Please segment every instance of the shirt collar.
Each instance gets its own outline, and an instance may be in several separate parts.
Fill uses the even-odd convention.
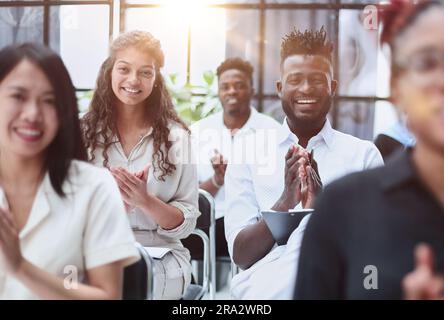
[[[331,148],[333,144],[334,130],[331,125],[330,121],[327,118],[323,127],[319,133],[315,136],[310,139],[309,146],[318,141],[322,140],[326,144],[328,148]],[[287,116],[285,118],[279,132],[279,143],[281,144],[290,139],[293,143],[298,143],[299,139],[290,129],[287,120]]]
[[[20,230],[19,236],[22,240],[27,235],[34,229],[44,220],[49,216],[50,212],[50,207],[48,197],[48,193],[51,193],[51,189],[53,191],[48,171],[43,179],[43,180],[38,188],[36,195],[34,199],[28,219],[25,225],[21,231]],[[9,205],[7,201],[6,196],[3,189],[0,187],[0,205],[4,208],[9,209]]]
[[[144,140],[148,137],[153,133],[153,126],[151,126],[147,132],[147,133],[142,136],[141,137],[139,141],[139,142]],[[114,143],[118,143],[119,141],[117,134],[112,135],[111,131],[108,131],[110,136],[111,134],[112,136],[111,142]],[[104,139],[98,138],[101,139],[100,141],[104,141],[103,140]]]
[[[381,178],[382,187],[387,191],[393,189],[402,185],[405,183],[416,180],[418,177],[416,170],[412,161],[412,148],[408,148],[401,152],[385,165],[384,175]]]
[[[143,137],[143,138],[147,137],[152,134],[153,130],[153,126],[150,126],[149,130],[148,131]]]
[[[249,130],[254,128],[254,123],[258,113],[255,108],[251,107],[250,108],[250,115],[247,121],[241,129]]]
[[[114,135],[113,137],[112,144],[113,142],[116,149],[120,154],[122,157],[126,159],[127,157],[124,152],[123,147],[119,140],[117,135]],[[151,126],[146,134],[140,137],[140,139],[131,151],[138,147],[143,143],[145,143],[145,141],[153,132],[153,127]]]
[[[236,133],[236,135],[238,134],[242,134],[247,133],[251,131],[255,131],[255,125],[258,113],[256,109],[252,107],[250,107],[250,113],[249,117],[247,121]],[[221,112],[221,121],[223,126],[226,130],[230,130],[225,126],[223,119],[223,112]]]

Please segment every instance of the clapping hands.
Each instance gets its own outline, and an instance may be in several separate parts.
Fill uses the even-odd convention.
[[[150,164],[148,164],[144,169],[140,171],[135,173],[131,173],[123,167],[116,167],[110,168],[110,170],[117,183],[126,207],[128,213],[132,208],[137,207],[141,207],[145,202],[147,198],[147,187],[148,175]]]
[[[313,151],[309,154],[306,150],[301,147],[293,145],[289,149],[285,157],[285,167],[284,190],[280,198],[274,207],[274,210],[278,210],[287,211],[293,208],[301,202],[303,208],[311,208],[313,205],[315,197],[318,192],[322,187],[322,183],[320,178],[316,161],[313,158]]]
[[[21,252],[19,238],[19,233],[16,226],[12,213],[8,209],[4,209],[0,208],[0,267],[10,273],[15,273],[19,270],[21,265],[24,260]]]

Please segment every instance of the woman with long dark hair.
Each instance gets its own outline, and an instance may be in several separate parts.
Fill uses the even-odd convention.
[[[108,172],[86,163],[86,151],[82,142],[75,91],[68,73],[60,57],[42,45],[24,44],[7,47],[0,51],[0,274],[0,299],[121,299],[123,267],[139,259],[128,222],[123,216],[124,209],[116,183]]]

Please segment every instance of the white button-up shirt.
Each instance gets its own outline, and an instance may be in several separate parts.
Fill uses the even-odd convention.
[[[66,194],[66,198],[61,198],[52,187],[48,172],[45,176],[37,191],[28,220],[19,234],[20,245],[23,257],[30,262],[40,268],[63,279],[69,277],[73,280],[77,278],[79,282],[84,282],[86,270],[122,260],[125,266],[137,261],[139,257],[135,242],[124,208],[117,185],[110,173],[84,162],[72,161],[67,180],[62,187]],[[36,295],[15,278],[6,273],[0,263],[0,299],[39,299]],[[9,207],[4,192],[0,187],[0,203],[4,207]]]
[[[267,156],[268,162],[264,163],[259,159],[248,164],[244,164],[228,166],[225,179],[226,190],[227,208],[225,219],[225,229],[230,255],[233,256],[233,244],[238,233],[247,226],[255,223],[261,219],[261,211],[268,210],[273,206],[280,197],[284,189],[285,156],[291,145],[298,144],[298,137],[289,129],[286,118],[276,133],[275,140],[271,139],[264,149],[260,144],[254,145],[255,151],[246,151],[247,155],[253,153]],[[301,240],[307,217],[293,233],[287,245],[274,247],[270,253],[247,270],[241,272],[232,279],[232,295],[238,299],[274,299],[291,298],[294,283],[295,273],[291,272],[286,276],[273,277],[278,270],[296,270],[297,261]],[[374,144],[340,132],[333,129],[327,119],[321,131],[309,140],[306,150],[310,152],[314,149],[314,158],[318,165],[319,174],[324,186],[346,174],[383,165],[383,159]],[[268,290],[262,291],[264,283],[272,287]]]
[[[182,224],[171,230],[164,229],[160,226],[147,214],[138,208],[133,209],[128,215],[130,220],[131,226],[135,232],[136,240],[146,247],[155,247],[170,248],[181,266],[188,284],[190,280],[190,255],[188,250],[184,248],[180,240],[189,236],[196,226],[196,220],[200,214],[198,210],[198,185],[196,165],[191,146],[190,135],[182,128],[175,124],[170,124],[170,140],[173,144],[168,155],[171,162],[175,164],[176,169],[171,175],[165,176],[165,181],[159,180],[160,171],[153,172],[154,163],[149,170],[147,184],[147,190],[152,194],[164,202],[179,209],[184,214],[184,220]],[[107,150],[109,167],[123,167],[132,173],[143,170],[148,163],[152,164],[152,158],[154,151],[152,129],[143,137],[131,151],[127,158],[120,143],[117,139]],[[98,166],[103,166],[103,148],[97,148],[94,153],[93,163]],[[174,273],[178,270],[166,270],[168,276],[175,277],[181,276]],[[163,149],[165,154],[167,150]]]
[[[210,159],[214,156],[214,150],[217,149],[228,161],[228,163],[232,163],[233,148],[238,141],[246,134],[250,134],[260,130],[277,129],[281,125],[275,120],[267,115],[261,114],[251,107],[251,113],[246,123],[232,137],[231,130],[225,126],[223,118],[223,112],[216,113],[193,124],[190,129],[191,129],[196,145],[196,149],[198,153],[198,176],[199,182],[204,182],[213,176],[214,172]],[[225,186],[222,186],[214,198],[215,202],[216,219],[223,217],[225,214]]]

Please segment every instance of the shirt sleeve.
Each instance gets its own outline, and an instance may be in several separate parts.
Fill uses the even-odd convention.
[[[117,185],[111,174],[104,170],[100,170],[101,174],[94,177],[95,180],[99,182],[97,187],[91,195],[84,234],[83,247],[86,269],[90,269],[122,260],[124,267],[137,261],[140,257],[135,245],[135,239],[132,232]]]
[[[294,230],[289,239],[286,246],[281,246],[277,247],[269,254],[248,269],[237,274],[233,279],[231,285],[233,295],[236,299],[257,300],[288,300],[293,298],[294,290],[294,284],[296,277],[297,271],[294,267],[298,262],[301,244],[305,228],[311,215],[307,215],[301,221],[298,227]],[[281,274],[285,274],[285,277],[276,277],[276,269]]]
[[[177,164],[175,173],[176,177],[179,181],[177,190],[174,196],[168,203],[168,204],[177,208],[183,213],[184,221],[180,225],[173,229],[167,230],[159,226],[157,230],[158,234],[168,238],[179,239],[187,238],[196,227],[197,218],[199,217],[200,213],[198,209],[198,193],[199,187],[198,183],[196,163],[193,145],[189,135],[184,135],[189,140],[184,143],[188,146],[189,156],[188,161],[184,161]]]
[[[233,247],[235,239],[239,232],[249,225],[256,223],[260,218],[260,207],[256,198],[251,172],[249,166],[245,164],[228,164],[225,177],[226,207],[226,211],[224,219],[225,234],[228,245],[229,254],[233,258]]]
[[[341,213],[340,208],[336,205],[342,197],[334,189],[335,182],[331,185],[326,187],[325,191],[319,197],[315,206],[315,210],[308,222],[302,242],[299,260],[297,277],[296,282],[295,299],[344,299],[344,254],[342,245],[346,221],[341,218]]]
[[[377,167],[385,165],[384,164],[383,157],[378,149],[372,142],[368,142],[368,146],[366,154],[365,163],[365,169],[369,169]]]

